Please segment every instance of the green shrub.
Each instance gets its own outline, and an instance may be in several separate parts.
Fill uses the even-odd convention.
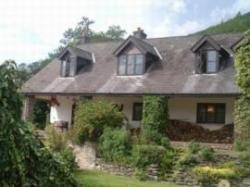
[[[195,142],[191,142],[188,146],[188,151],[193,154],[194,154],[198,153],[201,149],[201,148],[200,144],[199,144]]]
[[[133,147],[132,154],[132,158],[134,166],[135,166],[138,168],[145,168],[149,165],[153,164],[157,164],[159,165],[166,151],[166,150],[163,146],[151,145],[134,145]]]
[[[199,153],[202,159],[202,160],[209,161],[213,161],[215,158],[215,153],[213,149],[208,147],[204,147],[206,148],[202,148]]]
[[[167,97],[163,96],[144,96],[143,99],[143,118],[142,122],[143,124],[142,129],[142,133],[141,135],[145,141],[146,140],[149,143],[155,143],[159,145],[159,142],[161,142],[161,137],[164,137],[166,133],[166,128],[169,122],[168,117],[168,102]]]
[[[193,171],[198,181],[205,183],[214,183],[219,181],[217,180],[223,179],[234,180],[239,179],[249,174],[249,170],[242,167],[236,166],[235,164],[229,163],[231,164],[226,164],[220,167],[211,167],[207,166],[197,167],[194,168]]]
[[[207,166],[202,166],[204,167],[195,167],[193,170],[193,171],[196,176],[198,180],[199,181],[205,183],[211,183],[216,182],[220,179],[231,179],[237,176],[234,170],[230,168],[215,168]]]
[[[105,129],[103,133],[100,138],[98,148],[100,156],[106,160],[106,161],[119,162],[125,162],[127,161],[129,156],[130,156],[131,144],[129,141],[129,137],[128,133],[125,129],[121,129],[105,128]]]
[[[162,158],[161,157],[160,165],[160,169],[161,175],[163,175],[171,171],[173,168],[174,167],[177,155],[177,152],[173,149],[169,150],[165,151],[165,152]]]
[[[237,140],[235,143],[235,148],[236,150],[241,152],[244,151],[250,150],[250,142],[248,142]]]
[[[146,170],[140,169],[136,169],[134,174],[136,178],[142,181],[144,181],[148,179],[148,177],[145,171]]]
[[[61,151],[65,149],[66,149],[67,145],[67,139],[65,134],[57,131],[53,125],[48,125],[50,126],[47,126],[45,130],[47,138],[45,143],[47,144],[52,151]]]
[[[67,168],[71,171],[73,171],[77,166],[77,165],[75,161],[75,156],[72,149],[68,147],[67,142],[66,134],[58,131],[52,125],[48,125],[45,130],[47,138],[45,142],[51,151],[57,156],[59,160],[61,160]]]
[[[143,144],[153,144],[163,146],[166,148],[170,148],[170,143],[169,139],[161,134],[159,134],[155,129],[151,129],[148,128],[144,129],[143,130],[142,135],[140,137],[140,143]]]
[[[245,165],[250,166],[250,151],[247,151],[240,154],[240,159]]]
[[[47,101],[46,100],[36,99],[34,105],[33,109],[32,118],[33,118],[32,121],[36,128],[40,129],[44,129],[46,126],[47,115],[49,114],[50,108]]]
[[[159,145],[160,145],[166,148],[167,149],[171,149],[170,140],[166,137],[161,137]]]
[[[196,165],[198,162],[198,160],[197,155],[196,155],[189,151],[187,151],[182,154],[180,156],[177,162],[177,166],[181,168],[191,167]]]
[[[113,128],[122,126],[124,117],[123,113],[118,110],[113,104],[107,101],[102,100],[98,100],[92,101],[94,100],[91,101],[79,102],[76,109],[74,119],[74,125],[70,132],[71,136],[71,137],[76,143],[80,144],[84,143],[84,141],[88,140],[93,141],[97,141],[98,139],[102,134],[105,127],[111,127]]]
[[[60,150],[62,151],[56,153],[55,151],[55,153],[59,155],[60,158],[65,165],[70,171],[71,172],[73,172],[77,167],[77,165],[75,159],[76,159],[72,149],[71,148],[67,148],[63,150]]]

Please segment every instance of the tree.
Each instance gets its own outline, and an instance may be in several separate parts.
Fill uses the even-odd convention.
[[[92,43],[93,42],[99,42],[106,41],[119,40],[123,39],[123,38],[126,33],[126,31],[122,29],[121,28],[120,26],[116,25],[109,26],[108,30],[105,32],[102,31],[98,32],[93,31],[90,27],[91,25],[95,23],[95,22],[87,17],[82,17],[81,21],[79,22],[78,23],[75,28],[70,28],[65,31],[63,35],[63,37],[60,41],[60,43],[64,46],[73,45],[73,46],[77,44],[79,40],[80,37],[84,34],[90,37]]]
[[[123,39],[123,38],[126,33],[126,31],[122,29],[121,28],[120,26],[116,25],[111,25],[113,26],[109,26],[108,30],[106,32],[106,36],[112,40],[119,40]]]
[[[245,36],[244,41],[238,48],[236,54],[236,81],[242,93],[238,100],[236,101],[235,106],[235,117],[234,115],[235,121],[235,137],[237,141],[250,141],[250,31],[249,31],[245,33]]]
[[[22,187],[27,186],[78,186],[69,171],[64,165],[65,164],[59,162],[52,153],[50,153],[48,149],[44,147],[43,143],[32,134],[28,127],[28,125],[21,121],[21,112],[22,100],[20,95],[17,90],[19,89],[17,79],[18,79],[17,75],[16,66],[13,61],[7,61],[0,66],[0,112],[0,129],[1,127],[0,136],[0,186],[18,186]]]
[[[91,37],[93,35],[93,31],[90,29],[90,25],[94,23],[94,21],[89,19],[88,17],[82,17],[81,21],[80,21],[74,29],[72,28],[67,29],[63,34],[63,38],[59,41],[64,45],[62,46],[75,45],[76,45],[79,40],[79,39],[83,34],[87,35]]]

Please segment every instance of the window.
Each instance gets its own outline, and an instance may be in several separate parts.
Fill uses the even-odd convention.
[[[125,75],[126,73],[126,57],[127,56],[123,55],[119,57],[118,73],[120,75]]]
[[[203,73],[216,73],[218,70],[219,63],[218,62],[218,55],[217,51],[213,50],[202,50],[199,55],[200,57],[199,63],[197,67],[198,67],[198,72]]]
[[[127,73],[128,75],[132,75],[136,73],[134,73],[135,61],[135,56],[133,55],[128,55],[127,60]]]
[[[62,62],[62,76],[64,77],[68,77],[70,74],[70,57],[65,58]]]
[[[133,113],[132,120],[137,121],[141,121],[142,119],[143,105],[142,103],[134,103],[133,106]]]
[[[135,74],[143,74],[143,56],[141,55],[136,55],[135,66]]]
[[[118,60],[118,74],[121,75],[142,75],[144,70],[144,56],[140,54],[132,54],[130,55],[121,55]]]
[[[198,103],[197,108],[197,123],[225,123],[225,104],[221,104],[207,103]]]
[[[217,71],[217,52],[213,50],[209,50],[208,52],[207,50],[207,57],[206,68],[206,72],[209,73],[213,73]]]

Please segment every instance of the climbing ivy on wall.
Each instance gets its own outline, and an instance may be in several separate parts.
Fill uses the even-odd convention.
[[[142,124],[143,122],[142,131],[142,136],[145,141],[150,142],[154,142],[158,144],[160,143],[162,137],[164,137],[166,133],[166,129],[169,122],[168,109],[168,98],[165,96],[144,96],[143,99],[143,117]]]
[[[245,35],[244,42],[241,44],[237,50],[236,55],[236,81],[238,85],[241,90],[242,95],[239,97],[235,104],[235,111],[234,115],[235,127],[235,137],[237,141],[250,141],[250,31],[249,31],[245,33]]]
[[[18,89],[17,83],[16,67],[15,63],[11,61],[8,61],[1,65],[0,66],[0,119],[0,186],[49,186],[78,186],[66,167],[51,153],[45,148],[41,141],[34,136],[28,128],[27,124],[21,121],[21,111],[22,101],[21,97],[17,91]]]

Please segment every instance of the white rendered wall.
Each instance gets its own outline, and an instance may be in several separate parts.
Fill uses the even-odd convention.
[[[197,103],[225,103],[226,109],[225,124],[229,124],[233,123],[233,114],[234,98],[195,98],[187,97],[185,98],[178,97],[174,98],[170,98],[168,102],[169,102],[169,115],[170,119],[174,119],[196,123],[197,107]],[[132,121],[133,109],[133,103],[139,102],[143,102],[142,97],[138,96],[94,96],[93,99],[105,99],[114,103],[115,104],[123,104],[123,111],[125,115],[129,121],[131,128],[135,128],[140,127],[141,121]],[[68,121],[71,126],[72,113],[73,97],[59,96],[58,95],[57,99],[61,105],[57,106],[56,105],[51,107],[50,118],[51,123],[58,121]],[[220,128],[224,124],[199,124],[205,127],[211,129],[216,129]]]
[[[194,123],[196,123],[197,113],[197,103],[225,103],[226,106],[225,123],[226,124],[232,124],[233,122],[233,116],[234,98],[192,98],[188,97],[184,98],[177,97],[175,98],[170,98],[168,102],[169,102],[169,115],[170,119],[175,119],[189,122]],[[135,128],[140,126],[140,121],[134,121],[132,120],[133,108],[133,103],[136,102],[142,102],[142,97],[128,96],[104,96],[102,97],[98,96],[100,97],[95,97],[95,99],[100,98],[104,98],[111,101],[115,104],[123,104],[123,111],[128,119],[130,123],[132,128]],[[220,128],[225,124],[222,124],[199,124],[206,128],[213,130]]]
[[[73,97],[63,96],[57,96],[56,99],[58,100],[59,104],[60,105],[57,105],[51,106],[50,115],[50,123],[53,123],[57,121],[67,121],[69,125],[70,128],[71,124],[72,118],[72,113]]]
[[[197,103],[225,103],[226,107],[225,122],[225,124],[232,124],[233,122],[233,116],[234,98],[183,98],[177,97],[179,98],[173,98],[169,99],[169,113],[170,119],[175,119],[196,123],[197,113]],[[199,124],[201,125],[212,130],[220,128],[223,124]]]

